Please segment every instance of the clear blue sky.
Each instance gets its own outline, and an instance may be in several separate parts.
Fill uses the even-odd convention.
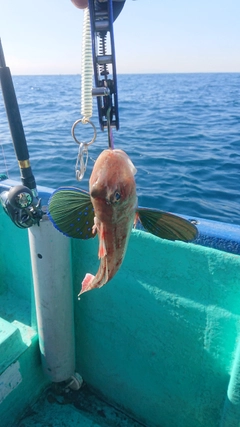
[[[117,66],[118,73],[204,72],[240,72],[240,0],[127,0],[123,10],[117,19],[114,26]],[[11,70],[12,74],[75,74],[81,72],[81,54],[83,11],[78,9],[68,0],[0,0],[0,36],[2,40],[6,61]]]

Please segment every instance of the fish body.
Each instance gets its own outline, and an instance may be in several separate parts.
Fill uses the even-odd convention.
[[[89,290],[103,286],[106,283],[114,276],[119,269],[123,261],[136,214],[137,203],[136,186],[134,177],[136,170],[130,159],[124,151],[117,149],[109,149],[103,151],[98,158],[93,169],[89,184],[90,195],[95,215],[93,229],[93,234],[97,232],[99,240],[99,250],[98,255],[100,259],[100,265],[96,276],[87,274],[82,283],[82,289],[80,294]]]
[[[141,208],[137,206],[136,186],[134,177],[136,170],[130,159],[124,151],[117,149],[109,149],[103,151],[95,162],[89,183],[90,193],[75,187],[60,187],[51,195],[48,206],[48,215],[54,226],[66,236],[81,239],[89,239],[98,235],[99,241],[99,250],[100,266],[95,276],[88,273],[83,280],[80,295],[85,292],[102,286],[112,279],[119,269],[123,261],[134,222],[140,221],[145,230],[161,238],[170,240],[191,241],[197,237],[198,233],[197,228],[189,221],[176,215],[156,209]]]

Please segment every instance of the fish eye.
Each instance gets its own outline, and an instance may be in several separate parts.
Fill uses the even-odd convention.
[[[117,202],[121,199],[121,195],[119,191],[116,191],[115,194],[115,202]]]

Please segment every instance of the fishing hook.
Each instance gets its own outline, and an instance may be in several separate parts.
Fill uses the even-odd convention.
[[[95,125],[89,120],[85,118],[84,118],[77,120],[73,125],[71,130],[72,136],[75,141],[75,142],[79,144],[79,152],[78,152],[76,164],[75,169],[76,179],[79,181],[83,179],[86,170],[88,159],[88,146],[92,144],[95,141],[97,133]],[[75,134],[75,130],[76,126],[79,123],[88,124],[88,123],[93,127],[94,133],[93,137],[90,142],[82,142],[78,140]]]

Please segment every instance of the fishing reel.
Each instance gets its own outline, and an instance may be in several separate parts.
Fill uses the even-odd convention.
[[[43,215],[43,210],[42,212],[40,205],[42,200],[36,198],[31,190],[27,187],[22,185],[12,187],[9,191],[5,191],[0,194],[0,201],[2,205],[4,210],[11,219],[16,226],[20,228],[28,228],[35,224],[39,224],[39,222]]]

